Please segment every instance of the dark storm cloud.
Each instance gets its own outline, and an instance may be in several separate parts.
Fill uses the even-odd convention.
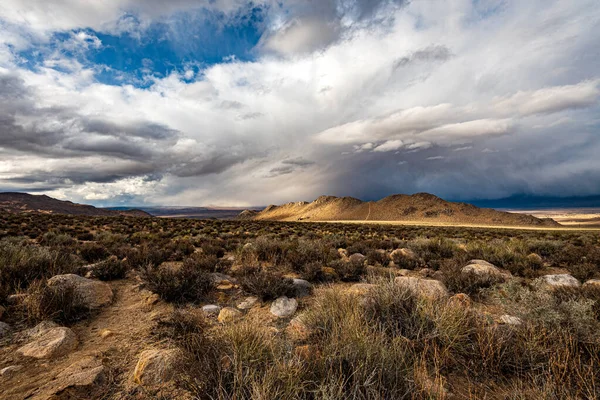
[[[135,124],[136,125],[126,126],[119,125],[112,122],[96,119],[88,119],[82,118],[82,129],[87,132],[120,137],[130,137],[134,136],[137,137],[162,140],[175,138],[178,134],[178,132],[163,125],[158,124],[145,121],[140,121]]]
[[[315,164],[315,162],[310,160],[307,160],[301,157],[296,158],[292,159],[287,159],[282,161],[282,164],[284,164],[303,167]]]

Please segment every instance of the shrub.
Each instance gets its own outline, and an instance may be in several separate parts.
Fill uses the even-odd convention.
[[[125,263],[120,260],[115,256],[112,256],[106,260],[96,264],[92,271],[93,276],[103,281],[107,281],[121,279],[125,278],[127,273],[129,269]]]
[[[330,262],[328,266],[334,269],[338,275],[340,280],[347,282],[353,282],[360,281],[362,277],[366,274],[367,270],[363,262],[354,261],[350,261],[336,260],[337,261]]]
[[[260,297],[263,301],[272,300],[282,296],[294,296],[295,292],[293,282],[291,279],[283,277],[281,274],[270,271],[266,271],[259,268],[247,268],[239,279],[241,287],[247,292]]]
[[[75,322],[88,316],[90,311],[87,307],[83,307],[81,300],[72,286],[63,285],[55,286],[48,286],[44,280],[39,280],[32,283],[27,292],[27,297],[22,305],[24,309],[26,319],[32,323],[38,323],[45,320],[53,320],[59,323],[67,324]]]
[[[159,295],[163,300],[178,303],[200,301],[206,297],[214,285],[210,274],[203,270],[191,267],[185,264],[180,269],[157,267],[150,265],[140,270],[140,275],[147,288],[151,291]]]
[[[79,248],[79,252],[83,260],[93,263],[106,258],[109,256],[109,253],[105,246],[100,243],[94,242],[88,242],[82,244]]]

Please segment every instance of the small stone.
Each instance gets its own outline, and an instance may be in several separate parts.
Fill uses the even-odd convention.
[[[285,296],[282,296],[275,300],[271,305],[270,312],[274,315],[281,318],[285,318],[289,317],[294,314],[297,308],[298,304],[296,300],[292,298],[291,299]]]
[[[490,277],[500,279],[506,279],[510,277],[510,273],[502,271],[493,265],[485,261],[481,260],[472,260],[470,263],[461,269],[461,273],[467,275],[473,275],[479,277]]]
[[[18,349],[16,351],[24,356],[41,359],[42,358],[54,358],[62,356],[70,352],[76,348],[78,344],[78,341],[76,336],[71,329],[64,327],[58,327],[46,330],[37,337],[31,342]]]
[[[234,288],[234,286],[231,282],[227,281],[223,281],[218,285],[216,286],[217,290],[230,290]]]
[[[218,321],[222,323],[227,323],[235,321],[241,318],[243,315],[240,311],[234,308],[230,307],[224,307],[220,312],[218,317]]]
[[[348,256],[348,251],[346,249],[340,248],[337,251],[341,258],[347,258]]]
[[[463,293],[458,293],[451,297],[448,301],[448,303],[454,306],[458,306],[462,307],[467,308],[471,307],[472,303],[471,299],[467,294]]]
[[[293,339],[291,340],[300,341],[304,341],[308,339],[311,333],[310,329],[307,326],[303,321],[301,316],[297,316],[291,320],[289,324],[286,329],[286,333]]]
[[[390,259],[395,260],[405,259],[412,260],[416,260],[417,258],[416,254],[411,249],[405,248],[400,248],[395,250],[390,253]]]
[[[210,315],[218,315],[222,308],[223,307],[221,307],[217,305],[206,305],[202,307],[202,310],[205,314]]]
[[[38,337],[50,329],[58,327],[58,323],[57,325],[54,321],[48,320],[46,320],[39,323],[39,324],[32,328],[26,331],[25,335],[30,338],[36,338]]]
[[[401,276],[395,278],[395,283],[403,287],[420,297],[437,299],[449,297],[448,291],[443,283],[435,280]]]
[[[556,274],[554,275],[546,275],[536,279],[535,283],[541,286],[552,288],[570,287],[574,288],[582,286],[579,281],[571,275],[567,274]]]
[[[295,291],[295,297],[299,298],[308,296],[312,294],[313,288],[312,284],[309,282],[305,280],[301,279],[293,279],[293,283]]]
[[[2,338],[8,335],[9,334],[11,329],[10,325],[4,322],[0,322],[0,338]]]
[[[6,300],[8,304],[13,305],[17,305],[23,303],[24,301],[28,296],[27,294],[23,293],[19,294],[14,294],[7,296]]]
[[[104,339],[111,337],[115,335],[115,332],[109,329],[103,329],[100,333],[100,337]]]
[[[349,257],[349,261],[353,263],[358,263],[358,264],[362,263],[366,260],[366,256],[360,253],[354,253]]]
[[[585,289],[590,289],[594,288],[596,289],[600,289],[600,279],[590,279],[584,283],[582,287]]]
[[[177,371],[178,361],[181,356],[178,350],[146,350],[141,353],[133,374],[133,379],[135,383],[143,385],[147,384],[154,385],[165,383],[173,379]]]
[[[531,263],[539,265],[543,264],[543,260],[541,256],[535,253],[532,253],[527,256],[527,260]]]
[[[241,310],[246,310],[250,309],[258,302],[258,298],[256,297],[247,297],[247,298],[237,305],[237,308]]]
[[[523,324],[523,321],[519,318],[515,316],[507,315],[502,315],[498,320],[501,324],[517,326]]]
[[[46,390],[51,389],[51,393],[57,393],[62,391],[69,387],[87,387],[104,382],[105,376],[104,371],[104,367],[101,360],[92,356],[86,356],[71,365],[58,374],[55,381],[50,382],[46,388]]]
[[[21,370],[24,367],[21,365],[14,365],[3,368],[1,371],[0,369],[0,376],[9,376]]]

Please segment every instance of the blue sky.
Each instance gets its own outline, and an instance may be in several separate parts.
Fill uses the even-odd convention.
[[[52,196],[101,205],[141,204],[242,206],[314,199],[322,194],[347,195],[371,200],[395,193],[430,192],[453,200],[494,199],[511,196],[584,196],[600,194],[600,106],[600,13],[595,0],[549,1],[472,0],[448,1],[358,0],[204,0],[83,2],[76,0],[5,0],[0,10],[0,189],[47,193]]]

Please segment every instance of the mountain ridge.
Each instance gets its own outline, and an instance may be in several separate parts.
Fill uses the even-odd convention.
[[[76,203],[66,200],[60,200],[44,195],[35,195],[19,192],[0,192],[0,211],[11,213],[32,213],[51,214],[74,215],[97,216],[123,216],[146,217],[152,217],[152,215],[141,210],[136,209],[120,210],[113,210],[95,207],[91,205],[81,204]]]
[[[446,201],[432,194],[426,193],[417,193],[412,195],[398,194],[391,195],[376,201],[364,201],[351,197],[320,196],[312,202],[292,202],[281,205],[269,205],[264,210],[252,215],[244,212],[243,219],[282,221],[367,221],[432,222],[462,224],[504,225],[513,226],[539,226],[556,227],[561,225],[552,219],[546,218],[542,219],[525,214],[510,213],[487,208],[480,208],[468,203]]]

